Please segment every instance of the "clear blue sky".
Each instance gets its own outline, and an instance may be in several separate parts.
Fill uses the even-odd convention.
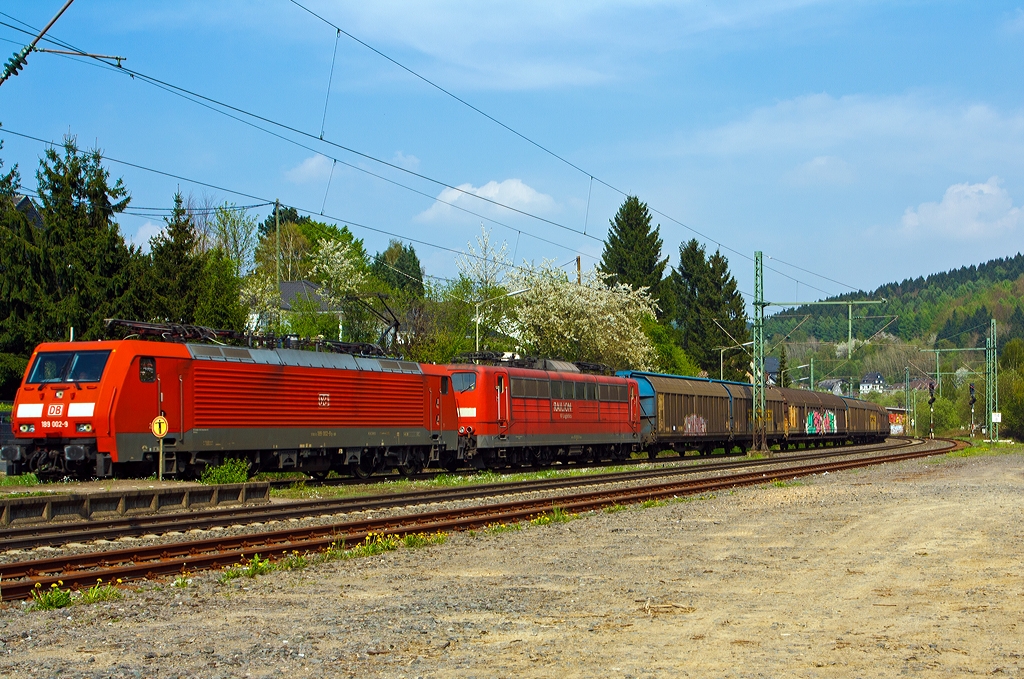
[[[136,79],[56,54],[33,54],[23,72],[0,87],[0,122],[3,128],[55,141],[68,133],[116,158],[300,207],[460,251],[479,233],[481,219],[431,200],[438,196],[508,226],[489,225],[495,239],[506,240],[518,259],[596,262],[603,244],[574,231],[604,236],[621,196],[588,175],[639,196],[653,208],[748,257],[759,248],[767,255],[860,289],[1019,252],[1024,218],[1024,114],[1020,65],[1024,60],[1024,9],[1011,2],[782,0],[654,3],[302,2],[329,20],[584,169],[581,174],[344,36],[339,40],[328,109],[324,109],[337,32],[287,0],[140,2],[77,0],[50,33],[86,51],[127,57],[127,67],[312,134],[274,130],[314,150],[299,147]],[[112,163],[109,170],[129,186],[135,207],[167,207],[175,190],[248,205],[252,200]],[[807,299],[848,291],[838,284],[766,259],[766,265],[801,281],[766,272],[769,299]],[[544,218],[570,230],[479,201],[322,143],[323,138]],[[18,163],[29,188],[43,145],[3,133],[5,164]],[[61,0],[7,0],[0,10],[38,29],[60,8]],[[456,271],[452,252],[415,244],[429,275],[450,276]],[[692,232],[664,216],[656,216],[671,264]],[[158,217],[125,216],[120,219],[125,236],[142,241],[162,223]],[[743,290],[752,291],[752,264],[735,252],[725,251]],[[14,52],[29,37],[0,25],[3,55]],[[328,155],[424,192],[425,197],[340,164],[333,169]],[[385,248],[388,236],[353,226],[371,252]]]

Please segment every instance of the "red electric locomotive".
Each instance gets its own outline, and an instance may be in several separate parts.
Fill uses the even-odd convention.
[[[545,466],[555,462],[625,459],[641,445],[641,425],[637,381],[629,378],[581,373],[576,366],[560,361],[539,361],[539,369],[478,365],[448,365],[458,406],[460,436],[464,441],[462,451],[468,464],[479,468],[530,465]],[[460,463],[452,458],[450,464],[455,467]]]
[[[229,457],[247,458],[253,470],[294,470],[322,476],[333,469],[364,477],[387,466],[414,474],[431,461],[454,456],[459,443],[456,405],[446,368],[398,360],[322,352],[128,340],[41,344],[34,352],[15,401],[12,420],[16,443],[2,447],[0,454],[20,472],[33,472],[45,476],[147,476],[158,467],[158,440],[150,429],[155,417],[166,418],[164,474],[190,476]]]

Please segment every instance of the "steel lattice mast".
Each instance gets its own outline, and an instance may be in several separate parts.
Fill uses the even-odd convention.
[[[753,406],[753,450],[761,452],[767,452],[767,433],[764,360],[764,310],[765,306],[763,278],[762,251],[755,251],[755,258],[754,321],[753,328],[753,362],[752,366],[753,390],[752,396]]]

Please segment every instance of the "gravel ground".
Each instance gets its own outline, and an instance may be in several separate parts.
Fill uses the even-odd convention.
[[[453,677],[679,677],[853,677],[998,675],[1023,677],[1019,625],[1024,624],[1023,453],[994,456],[946,457],[815,477],[796,485],[743,489],[717,497],[580,517],[574,521],[497,534],[455,535],[444,545],[396,552],[218,584],[216,573],[196,575],[188,588],[173,588],[169,582],[145,584],[120,601],[49,611],[30,611],[19,603],[0,607],[0,675],[18,677]]]

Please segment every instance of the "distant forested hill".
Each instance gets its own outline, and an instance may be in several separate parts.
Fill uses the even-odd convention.
[[[883,285],[872,292],[857,292],[828,299],[839,301],[847,299],[886,299],[885,304],[854,307],[854,337],[863,340],[883,331],[905,342],[915,341],[921,346],[950,346],[968,347],[983,346],[990,319],[997,319],[1000,346],[1013,337],[1024,337],[1024,255],[1019,253],[1014,257],[995,259],[982,264]],[[847,306],[807,306],[781,311],[766,320],[766,336],[781,339],[789,334],[788,341],[799,342],[813,339],[822,342],[845,342],[847,335]]]

